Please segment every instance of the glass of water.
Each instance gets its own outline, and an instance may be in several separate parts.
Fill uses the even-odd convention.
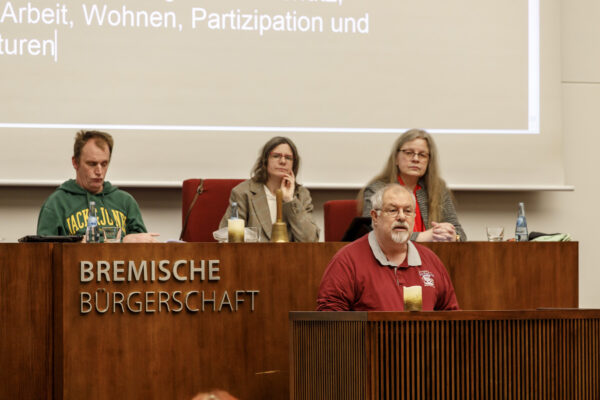
[[[120,243],[121,241],[121,236],[122,232],[120,227],[105,226],[105,227],[101,228],[103,229],[104,237],[104,242],[107,243]]]
[[[487,225],[486,230],[488,241],[493,242],[498,242],[503,241],[504,237],[504,227],[500,226],[488,226]]]
[[[260,240],[260,233],[257,227],[246,227],[245,230],[244,241],[247,242],[259,242]]]

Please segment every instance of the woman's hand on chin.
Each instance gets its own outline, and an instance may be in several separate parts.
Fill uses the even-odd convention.
[[[295,179],[294,175],[292,171],[291,171],[286,175],[282,178],[280,189],[282,190],[282,197],[284,202],[288,202],[292,200],[294,195],[295,185]]]

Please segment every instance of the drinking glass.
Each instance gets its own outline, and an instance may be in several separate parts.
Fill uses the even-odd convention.
[[[493,242],[498,242],[503,241],[504,235],[504,227],[500,226],[488,226],[487,225],[486,230],[488,241]]]
[[[246,227],[245,230],[244,242],[259,242],[260,240],[260,235],[259,231],[257,227]]]
[[[103,227],[104,238],[104,242],[107,243],[120,243],[121,241],[121,228],[117,227],[107,226],[109,227]]]

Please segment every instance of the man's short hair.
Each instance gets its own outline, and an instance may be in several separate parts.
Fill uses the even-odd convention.
[[[78,163],[79,161],[82,149],[87,142],[91,139],[100,147],[108,146],[109,150],[109,159],[112,154],[113,145],[114,143],[113,139],[111,135],[105,132],[93,130],[81,130],[75,135],[74,151],[73,156]]]
[[[403,186],[397,183],[391,183],[384,186],[379,189],[371,196],[370,201],[371,199],[372,210],[381,210],[383,206],[383,197],[385,192],[391,189],[396,188],[400,188],[410,194],[412,201],[413,208],[416,207],[416,200],[413,193],[412,193],[407,189]]]

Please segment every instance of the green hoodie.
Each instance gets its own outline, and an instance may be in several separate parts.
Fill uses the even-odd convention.
[[[123,235],[133,233],[143,233],[147,232],[137,203],[131,195],[104,181],[103,191],[98,194],[92,194],[78,185],[75,180],[71,179],[65,182],[52,193],[42,206],[38,219],[37,235],[85,235],[87,224],[89,201],[96,201],[98,226],[117,226],[123,228]]]

